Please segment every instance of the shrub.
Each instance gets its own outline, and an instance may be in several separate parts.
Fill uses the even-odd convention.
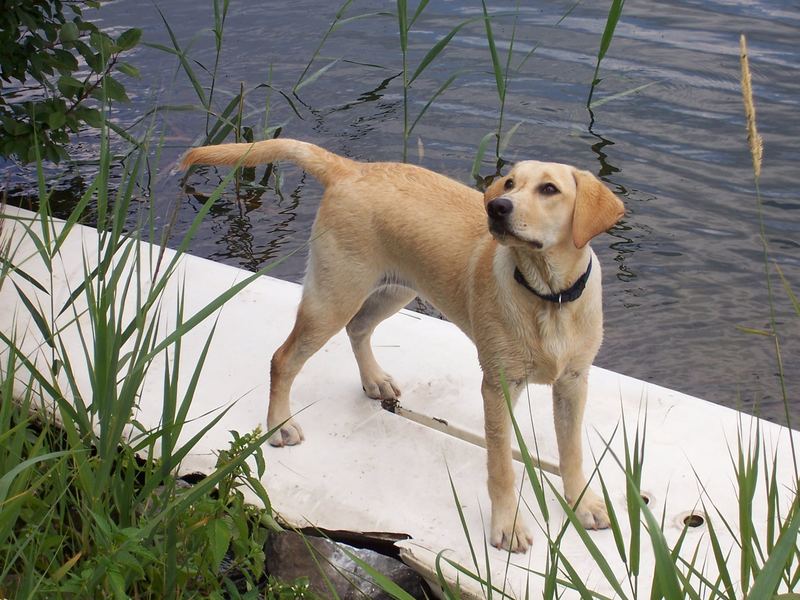
[[[55,162],[66,157],[65,145],[69,140],[70,133],[75,133],[83,126],[99,127],[102,120],[99,100],[125,101],[127,97],[124,87],[112,74],[138,75],[136,68],[119,60],[121,54],[137,45],[141,36],[141,29],[128,29],[114,39],[84,18],[83,8],[98,8],[101,3],[91,0],[0,0],[0,155],[15,158],[23,162],[35,162],[37,155]]]

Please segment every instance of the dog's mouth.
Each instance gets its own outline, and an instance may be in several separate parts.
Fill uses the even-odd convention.
[[[507,236],[511,235],[507,228],[505,221],[494,220],[490,218],[488,224],[490,233],[499,241]]]
[[[543,249],[543,243],[537,240],[524,239],[509,230],[505,223],[490,219],[489,222],[489,230],[491,234],[501,245],[514,246],[524,246],[536,249]]]

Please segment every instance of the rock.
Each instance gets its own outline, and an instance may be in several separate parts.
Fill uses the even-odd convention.
[[[266,549],[266,563],[269,574],[285,582],[292,582],[301,577],[308,578],[311,590],[324,598],[332,596],[329,585],[333,587],[341,600],[361,600],[368,598],[375,600],[391,600],[392,596],[383,591],[375,582],[350,556],[355,556],[395,583],[414,598],[428,598],[423,591],[426,587],[421,576],[399,560],[370,550],[357,548],[323,538],[306,536],[289,531],[270,533]]]

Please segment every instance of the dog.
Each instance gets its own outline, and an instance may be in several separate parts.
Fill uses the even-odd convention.
[[[369,397],[392,401],[401,394],[397,383],[376,361],[369,341],[376,326],[419,295],[429,301],[474,342],[483,374],[482,387],[491,507],[490,541],[495,547],[524,553],[532,542],[531,530],[519,513],[511,451],[511,421],[504,393],[504,384],[514,402],[528,383],[551,384],[560,468],[566,500],[574,505],[579,521],[588,528],[607,528],[610,522],[604,501],[588,487],[582,464],[582,425],[590,367],[601,344],[603,332],[600,264],[587,242],[613,226],[624,214],[624,203],[592,174],[564,164],[529,161],[517,162],[506,176],[497,178],[483,194],[442,175],[411,164],[357,162],[308,143],[285,138],[256,142],[192,148],[183,158],[183,168],[197,164],[251,166],[283,160],[293,161],[326,187],[314,224],[302,296],[293,330],[272,358],[267,425],[277,430],[269,442],[274,446],[295,445],[304,439],[302,430],[292,415],[289,396],[292,383],[304,363],[342,328],[346,328],[358,366],[363,389]]]

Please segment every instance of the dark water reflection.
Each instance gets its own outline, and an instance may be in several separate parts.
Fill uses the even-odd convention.
[[[762,177],[763,215],[772,258],[800,294],[800,200],[797,195],[800,127],[800,9],[791,3],[712,1],[656,2],[629,0],[600,74],[603,80],[594,100],[650,84],[636,93],[608,101],[589,113],[585,106],[607,3],[580,3],[558,28],[554,26],[573,1],[520,7],[513,65],[539,45],[510,83],[503,129],[518,127],[502,156],[508,161],[532,158],[572,163],[601,175],[625,200],[629,212],[618,228],[592,243],[604,266],[606,339],[597,361],[599,365],[784,422],[772,339],[742,333],[736,326],[766,328],[769,316],[755,196],[739,92],[738,35],[748,34],[760,130],[766,145]],[[261,137],[267,101],[270,107],[268,126],[282,125],[282,135],[313,141],[339,153],[363,160],[397,160],[401,157],[402,93],[396,21],[388,16],[351,21],[332,35],[311,72],[337,58],[342,59],[290,101],[263,85],[247,96],[244,122]],[[302,277],[308,233],[320,193],[320,185],[287,166],[275,173],[260,168],[250,174],[251,184],[225,194],[206,220],[191,252],[252,270],[293,252],[273,273],[298,282]],[[464,72],[436,102],[411,136],[409,160],[466,182],[480,139],[497,125],[498,100],[481,21],[463,27],[446,52],[415,82],[411,91],[413,118],[451,73]],[[329,25],[337,8],[321,1],[265,2],[233,0],[228,18],[216,94],[221,108],[240,90],[269,82],[274,88],[290,91]],[[226,171],[201,168],[190,177],[184,194],[171,170],[181,151],[199,140],[206,126],[202,112],[162,111],[154,121],[164,136],[159,165],[144,184],[139,212],[153,206],[160,226],[174,219],[174,235],[180,237]],[[193,89],[170,55],[142,46],[130,60],[142,70],[143,80],[126,82],[133,103],[114,107],[113,118],[127,127],[153,106],[198,104]],[[194,61],[210,68],[214,61],[211,7],[184,0],[174,0],[160,7]],[[462,18],[480,15],[480,3],[432,2],[410,36],[410,64],[415,66],[427,50]],[[795,427],[800,421],[799,321],[779,283],[775,283],[778,319]],[[98,142],[87,134],[79,139],[74,154],[87,160],[68,169],[52,168],[46,173],[57,188],[57,209],[66,212],[92,175]],[[114,29],[141,26],[148,41],[170,44],[154,6],[130,0],[118,0],[102,7],[102,25]],[[20,193],[33,182],[31,174],[7,163],[1,170],[7,187]],[[505,53],[515,19],[505,16],[494,24],[500,53]],[[394,3],[363,2],[350,9],[348,15],[393,9]],[[486,160],[480,173],[486,177],[495,173],[495,162]],[[514,11],[512,4],[491,6],[496,11]]]

